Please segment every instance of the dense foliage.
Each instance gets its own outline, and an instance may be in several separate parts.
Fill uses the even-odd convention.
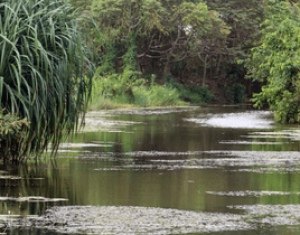
[[[208,9],[205,3],[189,1],[171,1],[163,2],[156,0],[143,1],[139,0],[130,1],[122,0],[96,0],[90,5],[92,13],[99,30],[92,29],[94,39],[98,49],[98,53],[102,56],[102,60],[96,73],[95,80],[101,79],[105,82],[96,82],[102,90],[102,95],[107,94],[112,100],[120,100],[120,96],[125,101],[127,96],[127,102],[150,105],[165,104],[179,104],[177,97],[184,97],[188,92],[195,96],[199,93],[193,91],[187,92],[179,86],[168,85],[161,87],[162,93],[168,93],[172,99],[162,100],[158,102],[143,102],[139,100],[145,100],[147,95],[156,93],[157,88],[153,82],[154,76],[160,85],[169,76],[176,77],[176,72],[181,67],[187,67],[189,60],[201,62],[202,54],[208,44],[225,44],[229,29],[216,12]],[[203,90],[206,89],[206,64],[201,72]],[[209,100],[188,97],[188,101],[204,102]],[[115,84],[111,86],[109,80]],[[139,91],[144,90],[144,95]],[[133,87],[140,87],[134,90]]]
[[[241,97],[245,97],[246,92],[251,93],[252,87],[244,78],[246,71],[244,64],[238,64],[238,60],[243,60],[250,55],[250,49],[259,44],[261,36],[261,23],[265,19],[266,1],[231,0],[227,1],[217,0],[204,1],[198,0],[171,0],[167,1],[151,0],[142,1],[138,0],[124,1],[110,0],[106,1],[102,0],[72,0],[73,4],[78,7],[83,15],[91,13],[99,29],[92,26],[89,31],[97,48],[97,52],[102,58],[95,79],[107,78],[113,75],[112,80],[120,81],[124,84],[132,84],[124,88],[128,94],[133,94],[131,85],[142,83],[136,81],[142,78],[147,81],[147,87],[151,84],[151,78],[155,75],[157,84],[162,84],[170,77],[179,84],[175,86],[180,97],[184,97],[186,101],[193,102],[201,99],[194,99],[198,94],[209,93],[212,83],[217,84],[218,89],[214,88],[212,92],[223,93],[228,102],[238,102],[246,100],[231,98],[225,94],[235,92],[234,84],[241,84]],[[112,99],[116,93],[112,89],[109,93]],[[203,99],[207,102],[212,99]],[[203,87],[201,91],[197,88]]]
[[[205,51],[203,51],[203,57],[207,57],[208,62],[210,66],[209,70],[211,76],[215,76],[229,84],[237,82],[241,82],[246,71],[243,65],[236,64],[238,60],[242,60],[246,58],[251,54],[250,49],[258,43],[261,37],[261,24],[265,18],[265,1],[255,0],[225,0],[227,1],[219,0],[208,0],[206,1],[208,8],[219,12],[221,18],[230,28],[230,32],[227,36],[225,44],[213,45],[208,45]]]
[[[137,1],[98,0],[93,2],[92,8],[93,14],[100,27],[99,43],[104,47],[104,57],[108,56],[112,60],[111,51],[107,50],[113,46],[116,57],[122,57],[117,64],[112,62],[114,68],[123,66],[123,70],[131,63],[131,68],[143,74],[150,74],[150,70],[155,71],[156,75],[166,76],[171,73],[171,65],[192,57],[201,57],[201,53],[206,46],[207,40],[212,44],[225,43],[225,38],[229,31],[225,24],[219,17],[217,12],[209,10],[205,3],[196,3],[185,1],[174,1],[162,2],[157,0]]]
[[[26,148],[18,153],[17,159],[26,154],[34,152],[38,155],[41,151],[45,149],[51,140],[55,150],[65,131],[69,132],[78,126],[80,117],[86,109],[86,100],[90,92],[91,84],[87,71],[92,65],[87,57],[87,50],[83,43],[81,34],[79,30],[75,12],[73,8],[65,2],[60,0],[2,0],[0,4],[0,110],[3,110],[3,115],[11,113],[11,117],[26,118],[30,125],[28,129],[26,140]],[[4,145],[2,136],[0,159],[8,156],[4,154],[12,150],[6,149],[13,147],[8,145]]]
[[[300,122],[300,81],[299,77],[300,53],[300,42],[299,38],[300,30],[300,20],[299,16],[300,12],[297,4],[284,1],[269,0],[267,20],[264,20],[262,34],[263,32],[262,43],[259,47],[252,49],[253,56],[248,60],[247,65],[250,73],[253,78],[265,83],[260,93],[254,95],[253,101],[255,102],[255,107],[262,107],[265,101],[269,104],[271,110],[275,111],[275,117],[277,121],[284,123],[291,123]]]

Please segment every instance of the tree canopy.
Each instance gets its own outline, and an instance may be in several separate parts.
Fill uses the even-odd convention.
[[[196,3],[187,1],[169,1],[163,2],[156,0],[145,0],[147,1],[135,0],[130,1],[122,0],[104,0],[98,0],[93,2],[92,9],[93,15],[99,25],[100,33],[98,37],[101,45],[114,44],[113,47],[118,49],[116,57],[124,55],[131,45],[135,45],[136,49],[136,64],[138,72],[143,72],[143,64],[150,63],[156,63],[156,68],[160,67],[161,71],[157,71],[160,75],[165,76],[170,73],[171,64],[193,57],[198,57],[206,46],[209,40],[211,44],[224,43],[226,35],[229,33],[229,29],[221,19],[217,12],[208,9],[205,3],[201,2]],[[103,46],[104,51],[109,47]],[[131,40],[131,44],[127,42]]]
[[[299,38],[300,30],[300,20],[299,16],[300,12],[297,4],[292,4],[288,1],[281,1],[269,0],[267,20],[263,24],[264,29],[262,31],[263,36],[261,45],[252,49],[252,57],[247,61],[247,65],[250,75],[254,79],[265,83],[260,93],[254,95],[253,101],[255,102],[255,107],[262,107],[265,101],[269,104],[271,110],[275,111],[275,117],[277,121],[284,123],[291,123],[300,122],[300,82],[299,75],[300,55],[300,42]]]

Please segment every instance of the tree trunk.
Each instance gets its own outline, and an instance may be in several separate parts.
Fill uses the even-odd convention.
[[[164,67],[163,76],[165,77],[169,74],[171,74],[170,68],[171,60],[171,54],[170,52],[167,56],[167,60]]]
[[[143,78],[142,77],[142,70],[140,62],[140,60],[138,57],[136,60],[136,65],[138,73],[139,71],[138,78],[139,79]]]
[[[216,72],[216,74],[214,75],[218,76],[219,75],[221,60],[222,62],[222,55],[220,55],[218,59],[217,67]]]
[[[206,70],[207,65],[207,61],[208,55],[205,56],[204,64],[204,68],[202,82],[202,87],[204,88],[206,85],[206,76],[207,68]]]

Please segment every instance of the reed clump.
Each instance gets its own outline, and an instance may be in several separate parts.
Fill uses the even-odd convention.
[[[0,110],[5,109],[8,116],[1,115],[1,128],[9,133],[9,140],[0,132],[1,146],[0,159],[8,158],[21,159],[24,155],[33,154],[38,157],[43,150],[47,148],[48,143],[52,142],[53,149],[56,149],[64,134],[72,131],[80,125],[79,121],[86,109],[86,103],[90,95],[93,66],[89,59],[89,51],[85,44],[82,34],[79,29],[77,15],[73,8],[63,0],[3,0],[0,4]],[[18,140],[19,135],[23,136],[18,144],[26,147],[13,147],[11,144],[14,139]]]

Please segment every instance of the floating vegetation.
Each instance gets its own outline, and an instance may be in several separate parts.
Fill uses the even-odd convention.
[[[296,167],[289,166],[285,167],[264,167],[250,168],[246,168],[231,170],[229,171],[236,172],[242,172],[259,173],[265,173],[263,174],[278,172],[284,174],[284,173],[295,172],[300,171],[300,167]]]
[[[257,223],[269,225],[273,226],[292,225],[300,225],[300,205],[242,205],[238,206],[228,206],[228,208],[234,209],[245,210],[246,214],[247,214],[246,218],[245,218],[248,223]]]
[[[129,155],[135,157],[150,157],[173,156],[184,156],[199,155],[203,155],[207,154],[222,157],[226,156],[227,157],[238,157],[242,159],[245,158],[250,159],[273,160],[281,160],[279,159],[286,160],[299,160],[300,162],[300,155],[298,151],[228,151],[224,150],[218,151],[211,150],[213,151],[192,151],[180,152],[148,151],[139,151],[119,153],[117,154],[122,155]],[[214,161],[219,159],[214,159],[210,158],[206,160],[210,160]],[[232,160],[236,158],[234,158],[228,158],[228,160]],[[261,158],[263,157],[264,159]],[[197,159],[200,160],[202,159]]]
[[[248,135],[242,135],[241,137],[245,138],[254,139],[281,139],[279,140],[285,139],[289,140],[292,138],[289,136],[282,135],[278,134],[280,135],[262,134],[250,134]]]
[[[129,155],[135,157],[153,157],[170,156],[184,156],[193,155],[197,155],[205,153],[204,151],[194,151],[180,152],[176,152],[152,151],[135,151],[133,152],[125,152],[120,154],[125,155]]]
[[[250,138],[267,139],[288,139],[292,141],[299,141],[300,139],[300,133],[299,129],[287,129],[289,130],[285,130],[270,132],[252,132],[251,134],[243,136],[242,137],[246,138]]]
[[[0,197],[0,201],[7,201],[24,202],[55,202],[64,201],[68,201],[68,199],[62,198],[47,198],[39,196],[31,196],[27,197]]]
[[[300,192],[291,192],[273,191],[253,191],[248,190],[244,191],[236,191],[222,192],[210,191],[206,191],[206,194],[214,195],[219,196],[224,196],[241,197],[249,197],[247,196],[256,197],[266,196],[281,195],[300,195]]]
[[[108,144],[104,144],[88,143],[61,143],[59,146],[60,149],[67,148],[67,149],[70,148],[76,148],[93,147],[111,147],[114,145]]]
[[[279,226],[284,225],[300,225],[300,205],[240,205],[236,206],[226,206],[230,209],[243,210],[245,214],[212,213],[188,211],[183,210],[158,208],[122,206],[118,207],[112,206],[76,206],[54,207],[47,210],[45,215],[41,216],[32,216],[20,217],[20,215],[0,215],[0,227],[9,223],[9,227],[33,227],[45,229],[53,232],[65,234],[153,234],[157,235],[164,234],[179,234],[212,232],[241,231],[254,229],[261,225]]]
[[[32,219],[33,220],[38,218],[38,215],[29,215],[25,216],[21,215],[13,215],[10,214],[6,215],[0,215],[0,228],[6,227],[4,228],[13,227],[19,227],[21,223],[23,224],[22,220],[25,219],[25,220],[30,219],[28,220]],[[7,233],[3,233],[6,235],[7,235]]]
[[[147,164],[133,164],[135,165],[117,166],[119,167],[107,168],[100,168],[94,169],[92,170],[101,171],[112,171],[131,170],[139,170],[137,171],[144,170],[171,170],[190,169],[215,169],[215,167],[199,166],[178,165],[170,165],[164,164],[166,165]]]
[[[136,157],[144,157],[177,156],[183,156],[200,155],[202,157],[213,154],[214,158],[204,158],[184,159],[180,160],[176,159],[175,161],[169,160],[165,160],[161,159],[157,160],[153,159],[149,161],[159,164],[165,163],[171,165],[175,163],[181,165],[181,167],[188,166],[216,166],[220,167],[227,166],[248,166],[261,165],[265,166],[270,165],[277,165],[275,166],[286,165],[291,166],[300,165],[300,155],[298,151],[205,151],[183,152],[158,152],[154,151],[146,152],[136,151],[138,152],[128,152],[123,154],[128,155]]]
[[[17,180],[22,179],[22,177],[10,175],[0,175],[0,179],[6,179]]]
[[[0,171],[0,179],[4,179],[7,180],[5,179],[14,180],[26,179],[35,180],[41,180],[45,178],[25,178],[18,176],[13,175],[9,175],[9,172],[5,171]]]
[[[206,126],[218,128],[228,128],[251,129],[270,129],[275,127],[273,125],[275,120],[267,119],[273,113],[268,111],[250,111],[252,112],[234,113],[216,114],[212,114],[202,115],[196,118],[184,119],[187,121],[192,122]]]
[[[124,131],[120,129],[124,128],[124,127],[136,124],[141,124],[141,122],[126,121],[116,120],[108,120],[107,117],[109,117],[114,116],[113,111],[108,112],[102,111],[104,112],[90,112],[86,114],[85,122],[85,126],[84,127],[81,131],[86,132],[100,132],[98,131],[107,132],[124,132]]]
[[[245,145],[281,145],[284,143],[282,142],[266,142],[250,141],[235,141],[231,140],[233,141],[219,141],[220,144],[230,144]]]
[[[58,149],[57,152],[60,153],[91,153],[91,151],[88,151],[84,150],[86,151],[74,150],[70,150],[62,149]]]
[[[133,158],[123,158],[115,157],[115,155],[121,155],[130,156],[136,158],[143,158],[142,162],[131,164],[123,164],[110,168],[92,169],[95,170],[125,170],[129,169],[134,170],[167,170],[190,169],[213,169],[227,167],[251,167],[256,166],[257,168],[234,169],[229,171],[259,172],[276,170],[275,171],[300,171],[300,154],[296,151],[205,151],[183,152],[171,152],[149,151],[137,151],[135,152],[129,152],[114,154],[116,153],[100,153],[82,156],[81,158],[92,159],[101,159],[109,161],[126,162],[132,162]],[[199,155],[199,158],[179,159],[177,158],[181,156],[192,156]],[[156,159],[160,157],[178,157],[175,159]],[[265,167],[270,165],[270,168]]]
[[[300,155],[298,151],[206,151],[206,153],[215,155],[223,157],[227,155],[227,158],[223,158],[197,159],[198,164],[220,166],[278,166],[285,166],[287,167],[300,165]]]
[[[114,110],[113,113],[118,114],[126,114],[143,115],[159,115],[175,113],[186,112],[196,109],[198,108],[196,107],[191,107],[187,108],[187,107],[172,109],[166,109],[164,106],[163,110],[161,107],[160,109],[158,108],[152,109],[154,108],[148,108],[130,109],[126,109]]]
[[[153,234],[157,235],[162,234],[180,234],[206,232],[211,232],[230,231],[251,229],[253,227],[242,220],[243,216],[232,214],[208,213],[171,209],[140,207],[123,207],[105,206],[101,207],[87,206],[69,206],[67,207],[53,207],[47,210],[44,216],[28,218],[21,220],[17,223],[12,224],[12,226],[33,226],[64,234]]]
[[[110,144],[114,145],[115,144],[120,144],[116,142],[112,142],[100,141],[91,141],[92,143],[101,144]]]

